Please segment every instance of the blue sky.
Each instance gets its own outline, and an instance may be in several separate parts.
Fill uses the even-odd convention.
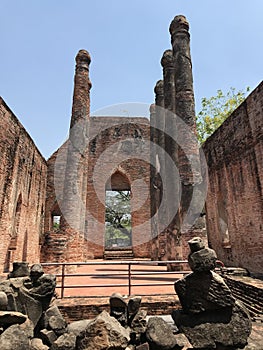
[[[163,51],[170,47],[169,24],[176,14],[184,14],[190,22],[191,46],[196,104],[197,113],[200,108],[201,98],[215,95],[218,88],[226,91],[232,86],[239,90],[250,86],[253,90],[262,79],[263,47],[262,43],[263,29],[263,0],[257,0],[101,0],[0,0],[0,31],[1,47],[0,70],[0,94],[25,127],[46,159],[60,146],[67,136],[71,111],[75,57],[79,49],[87,49],[91,55],[90,76],[93,86],[91,92],[91,110],[95,111],[108,105],[130,102],[152,103],[154,99],[153,89],[155,84],[162,76],[160,61]]]

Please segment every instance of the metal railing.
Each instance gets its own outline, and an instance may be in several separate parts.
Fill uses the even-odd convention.
[[[95,261],[85,262],[65,263],[42,263],[42,267],[52,267],[57,269],[60,268],[60,271],[56,271],[56,276],[59,280],[60,284],[58,284],[56,288],[60,291],[58,298],[65,298],[65,289],[77,289],[100,288],[104,290],[113,287],[127,287],[127,295],[131,296],[133,287],[139,287],[170,286],[174,284],[174,279],[169,282],[165,282],[163,277],[167,275],[184,275],[190,273],[187,260],[170,260],[168,261]],[[104,265],[113,266],[127,266],[127,269],[123,272],[112,268],[109,273],[88,272],[82,273],[69,273],[68,270],[76,270],[82,266],[98,266],[97,265],[106,266]],[[87,277],[92,278],[103,279],[115,278],[124,278],[126,283],[117,283],[109,284],[111,283],[89,284],[75,284],[69,281],[69,278],[79,277],[83,278]],[[166,271],[161,270],[151,271],[139,271],[131,267],[139,265],[144,266],[162,266],[173,265],[173,271]],[[140,276],[137,278],[143,278],[147,281],[147,277],[155,275],[160,275],[157,279],[159,283],[134,283],[136,276]],[[107,292],[105,294],[99,296],[108,296]],[[184,265],[188,270],[182,269]],[[146,294],[140,293],[141,296]],[[74,295],[74,297],[78,297],[78,295]],[[176,271],[174,271],[175,267]]]

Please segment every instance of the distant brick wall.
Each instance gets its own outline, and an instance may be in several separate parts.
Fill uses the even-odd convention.
[[[132,243],[135,257],[150,257],[150,252],[147,244],[141,245],[141,241],[148,242],[150,238],[150,195],[149,190],[150,176],[149,153],[149,144],[150,132],[149,121],[145,118],[93,117],[91,120],[91,140],[89,149],[88,172],[87,205],[88,240],[104,244],[105,220],[105,205],[104,207],[106,182],[110,179],[111,175],[119,174],[125,178],[130,187],[132,195],[131,200],[132,222]],[[123,185],[120,183],[112,183],[112,190],[117,185]]]
[[[150,257],[150,196],[149,191],[150,175],[149,152],[149,136],[150,130],[148,118],[95,117],[91,117],[90,127],[90,141],[88,150],[86,154],[88,169],[88,178],[87,185],[79,190],[86,199],[86,212],[82,217],[85,234],[79,237],[75,235],[72,243],[77,247],[76,251],[82,252],[83,258],[77,260],[83,260],[95,258],[102,258],[104,253],[105,219],[105,190],[108,185],[115,189],[119,186],[118,190],[126,189],[123,178],[131,189],[132,195],[131,201],[132,221],[132,243],[135,257]],[[63,187],[67,157],[67,142],[59,150],[52,155],[48,161],[48,171],[45,228],[46,237],[42,250],[42,261],[76,261],[73,255],[67,254],[68,246],[67,238],[62,232],[53,230],[52,215],[61,214],[59,205],[61,200],[57,194],[63,194]],[[114,173],[119,175],[116,183],[110,184],[109,180]],[[55,168],[60,179],[54,183]]]
[[[209,186],[206,204],[208,237],[210,245],[217,253],[219,259],[229,266],[243,267],[254,273],[262,273],[263,259],[263,159],[263,83],[261,83],[206,142],[203,147],[206,157],[208,166]]]
[[[40,249],[40,245],[43,231],[45,204],[46,176],[47,168],[46,161],[39,152],[34,143],[24,128],[3,100],[0,97],[0,152],[1,156],[0,171],[0,230],[1,234],[0,251],[0,274],[14,261],[27,261],[31,263],[39,261]]]

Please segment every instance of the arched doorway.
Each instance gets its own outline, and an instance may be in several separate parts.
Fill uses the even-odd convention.
[[[127,257],[133,257],[132,248],[132,226],[131,203],[131,187],[128,179],[125,175],[118,171],[117,170],[109,179],[106,184],[105,189],[105,256],[109,258],[110,255],[113,258],[124,258],[127,254]]]

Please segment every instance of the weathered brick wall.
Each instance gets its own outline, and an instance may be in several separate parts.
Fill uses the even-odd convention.
[[[67,141],[47,160],[48,167],[47,176],[46,201],[44,240],[41,249],[41,262],[55,262],[76,261],[72,256],[68,257],[68,238],[62,230],[53,228],[53,216],[61,216],[62,214],[60,208],[62,202],[63,196],[65,174],[67,158]],[[96,255],[96,251],[101,248],[84,239],[83,235],[77,235],[71,244],[75,245],[80,253],[81,257],[76,259],[81,261],[94,258]]]
[[[53,215],[61,215],[59,204],[62,199],[63,190],[64,186],[64,181],[67,155],[66,151],[67,147],[67,143],[64,143],[59,150],[59,156],[57,160],[58,150],[48,159],[47,164],[47,175],[46,198],[45,210],[44,231],[44,238],[43,243],[41,247],[41,262],[60,262],[60,257],[63,253],[66,242],[66,237],[57,230],[53,230]],[[58,177],[56,180],[56,186],[57,190],[55,190],[54,179],[55,181],[55,166],[56,168],[56,176]]]
[[[106,183],[114,173],[118,173],[126,179],[132,191],[131,207],[132,215],[132,243],[135,257],[150,257],[150,202],[149,187],[150,175],[149,152],[149,137],[150,129],[148,119],[144,118],[98,117],[90,117],[90,142],[88,152],[84,157],[88,157],[88,180],[87,187],[79,189],[80,193],[86,193],[86,212],[83,216],[85,231],[83,239],[76,238],[72,244],[76,245],[78,251],[83,253],[83,259],[102,258],[104,253],[105,217],[105,195]],[[67,256],[67,238],[62,232],[53,230],[52,215],[60,212],[59,204],[61,200],[58,195],[63,193],[63,187],[67,157],[67,142],[59,150],[52,155],[48,161],[48,172],[45,226],[45,240],[42,250],[42,261],[74,261],[74,256]],[[119,181],[120,191],[122,185]],[[54,176],[57,177],[54,183]]]
[[[46,176],[47,168],[46,161],[39,152],[31,138],[16,117],[5,103],[0,97],[0,152],[1,156],[0,171],[0,230],[1,234],[0,251],[0,274],[5,269],[7,270],[10,264],[14,261],[27,261],[31,263],[39,261],[40,247],[43,231],[45,204]]]
[[[217,252],[218,258],[228,266],[243,267],[254,273],[262,273],[263,259],[263,182],[263,83],[261,83],[223,124],[205,143],[203,147],[206,156],[208,167],[209,185],[206,203],[208,237],[211,247]]]
[[[99,117],[93,117],[91,120],[91,127],[88,168],[87,205],[87,239],[99,245],[102,249],[99,255],[101,258],[103,251],[104,243],[105,221],[105,193],[106,183],[112,175],[117,173],[124,177],[130,186],[132,196],[131,200],[132,228],[132,244],[135,257],[149,257],[150,223],[150,199],[149,190],[150,178],[149,149],[150,129],[148,119],[144,118]]]

